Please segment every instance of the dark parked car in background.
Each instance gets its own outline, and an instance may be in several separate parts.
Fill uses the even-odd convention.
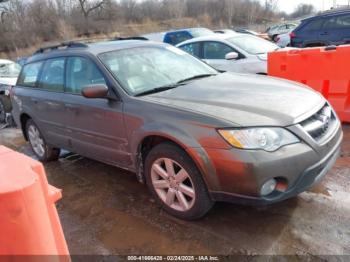
[[[338,10],[328,11],[316,16],[303,20],[299,26],[294,30],[290,34],[292,47],[309,47],[320,46],[335,45],[350,44],[350,9],[343,10]]]
[[[147,38],[148,40],[167,43],[172,45],[176,45],[182,42],[193,38],[214,34],[214,32],[209,29],[205,28],[189,28],[185,29],[182,29],[171,31],[166,32],[154,33],[143,35],[141,36]]]
[[[333,165],[339,154],[342,135],[341,125],[333,109],[321,95],[300,84],[264,76],[224,73],[220,73],[200,60],[177,48],[166,44],[144,41],[127,40],[93,44],[71,43],[39,50],[24,66],[11,95],[14,119],[31,145],[38,159],[43,161],[56,160],[63,149],[135,172],[140,181],[145,181],[153,196],[164,209],[173,215],[185,219],[194,219],[203,216],[212,206],[215,201],[228,201],[253,204],[266,204],[281,201],[302,192],[321,179]]]

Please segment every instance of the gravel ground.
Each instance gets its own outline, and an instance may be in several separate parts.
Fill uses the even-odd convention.
[[[137,182],[134,174],[72,154],[64,153],[59,161],[45,164],[49,183],[63,190],[63,198],[57,204],[58,210],[71,254],[88,254],[121,255],[138,254],[149,255],[190,254],[207,255],[249,254],[258,255],[275,254],[324,255],[329,254],[350,255],[350,125],[343,125],[345,134],[341,156],[334,167],[320,184],[295,198],[267,207],[247,207],[224,203],[218,203],[204,219],[194,222],[185,222],[169,216],[159,208],[148,192],[145,186]],[[20,152],[33,156],[19,129],[11,129],[0,130],[0,143]]]

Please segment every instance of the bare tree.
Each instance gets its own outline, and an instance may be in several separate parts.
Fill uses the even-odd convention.
[[[316,12],[315,7],[311,4],[301,4],[297,6],[294,11],[290,16],[292,18],[297,18],[309,15]]]
[[[227,18],[227,23],[231,26],[235,15],[235,11],[238,10],[237,7],[237,1],[235,0],[225,0],[225,11]]]
[[[8,7],[7,2],[8,4],[9,0],[0,0],[0,19],[1,23],[3,23],[5,15],[7,14],[9,10]]]
[[[100,8],[104,5],[106,1],[104,0],[95,1],[83,0],[78,0],[80,5],[81,11],[82,12],[85,19],[87,19],[90,13],[95,10]]]

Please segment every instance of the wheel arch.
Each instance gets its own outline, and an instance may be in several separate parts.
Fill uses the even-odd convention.
[[[136,172],[138,180],[142,183],[146,182],[145,181],[144,174],[144,162],[146,158],[148,153],[156,146],[162,143],[169,143],[174,145],[178,147],[184,151],[192,160],[196,167],[200,173],[209,191],[214,185],[208,181],[207,176],[208,170],[211,170],[211,172],[215,172],[215,170],[212,166],[208,156],[203,148],[200,147],[196,148],[190,148],[182,141],[171,136],[165,134],[157,133],[153,133],[147,135],[142,138],[138,144],[135,159]],[[204,162],[202,158],[206,158]]]
[[[28,138],[26,130],[26,124],[29,119],[31,119],[33,118],[26,113],[22,113],[20,116],[20,120],[21,128],[23,135],[26,141],[28,141]]]

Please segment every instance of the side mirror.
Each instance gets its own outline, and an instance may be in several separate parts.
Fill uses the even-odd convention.
[[[106,85],[102,84],[94,84],[96,85],[91,85],[85,86],[82,90],[82,95],[86,98],[107,98],[108,94],[108,88]]]
[[[231,52],[227,54],[226,53],[225,58],[227,60],[235,60],[239,58],[239,54],[236,52]]]

